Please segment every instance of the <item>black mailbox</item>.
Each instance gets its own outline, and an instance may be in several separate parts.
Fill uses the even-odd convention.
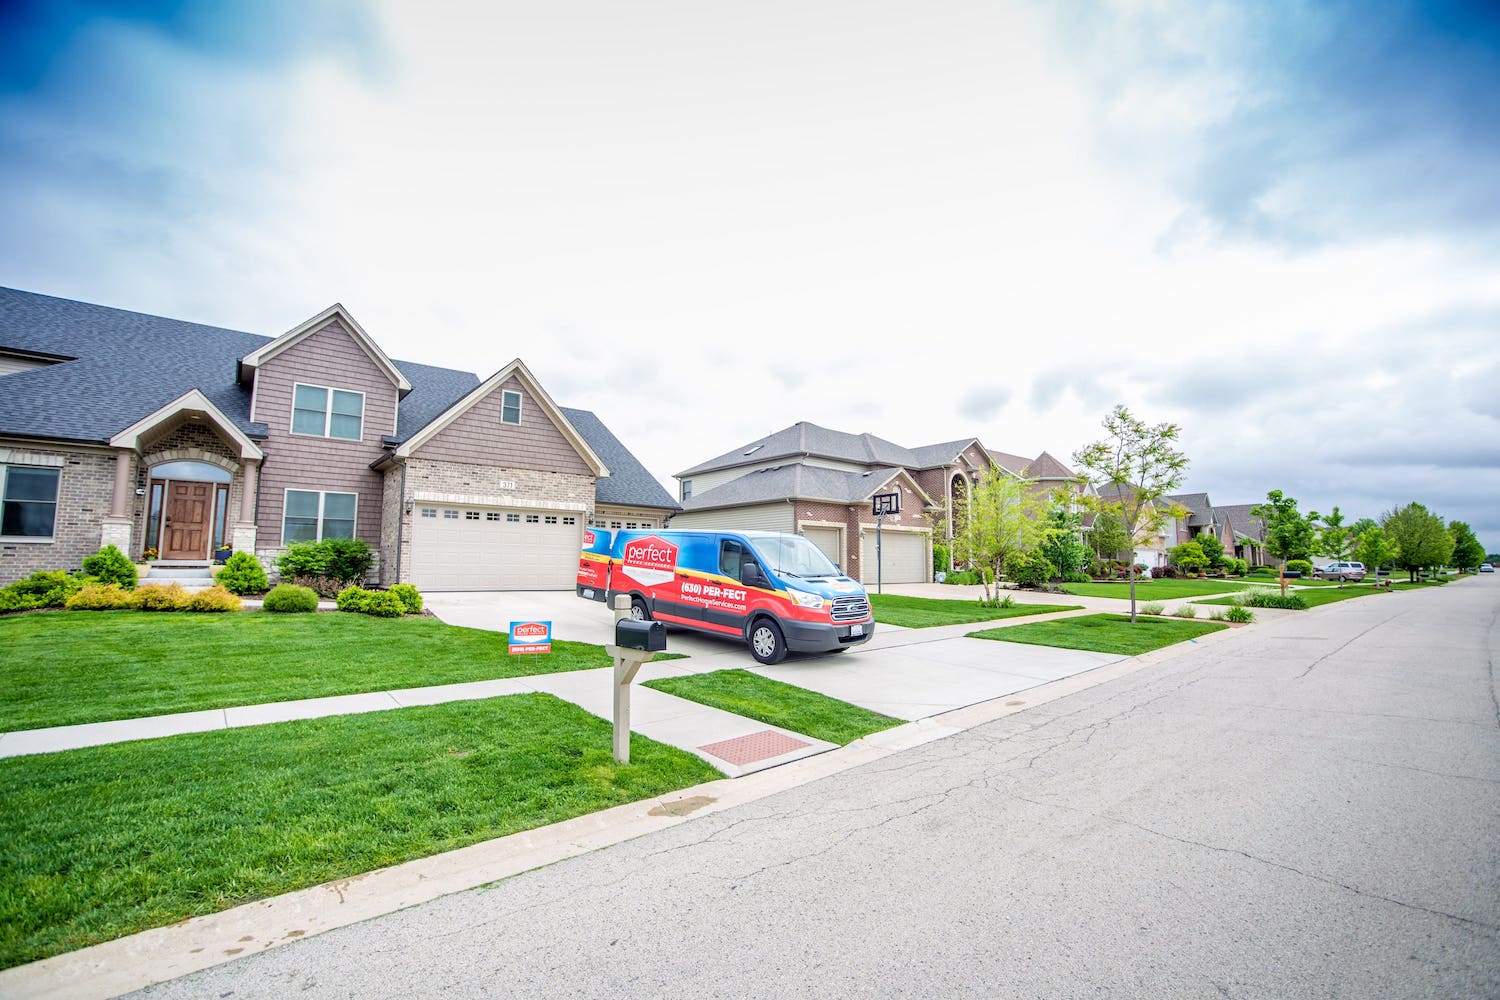
[[[664,623],[654,621],[642,621],[630,619],[622,619],[616,623],[616,633],[615,644],[620,647],[652,652],[666,650],[666,635]]]

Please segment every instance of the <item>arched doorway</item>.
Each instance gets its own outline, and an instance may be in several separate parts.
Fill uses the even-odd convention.
[[[145,549],[156,549],[161,560],[202,561],[210,559],[214,549],[224,544],[232,472],[216,465],[201,461],[181,460],[162,463],[151,468],[145,544]]]

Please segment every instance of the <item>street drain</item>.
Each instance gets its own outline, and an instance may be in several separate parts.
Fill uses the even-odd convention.
[[[655,816],[685,816],[716,801],[713,797],[698,795],[666,803],[662,803],[648,811],[648,815]]]

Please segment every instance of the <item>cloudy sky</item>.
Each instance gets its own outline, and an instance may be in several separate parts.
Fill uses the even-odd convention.
[[[660,478],[800,419],[914,445],[974,436],[996,450],[1071,458],[1117,402],[1150,421],[1178,421],[1192,465],[1184,486],[1224,503],[1250,502],[1279,487],[1313,509],[1371,516],[1413,499],[1474,526],[1491,552],[1500,542],[1500,16],[1490,3],[1129,1],[763,0],[756,2],[279,2],[19,0],[0,5],[0,284],[274,336],[340,300],[392,356],[489,374],[519,355],[561,404],[593,409]]]

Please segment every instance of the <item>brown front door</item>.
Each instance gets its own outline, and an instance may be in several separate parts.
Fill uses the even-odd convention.
[[[167,491],[160,557],[165,560],[200,560],[208,558],[209,527],[212,523],[214,484],[197,482],[169,482]]]

